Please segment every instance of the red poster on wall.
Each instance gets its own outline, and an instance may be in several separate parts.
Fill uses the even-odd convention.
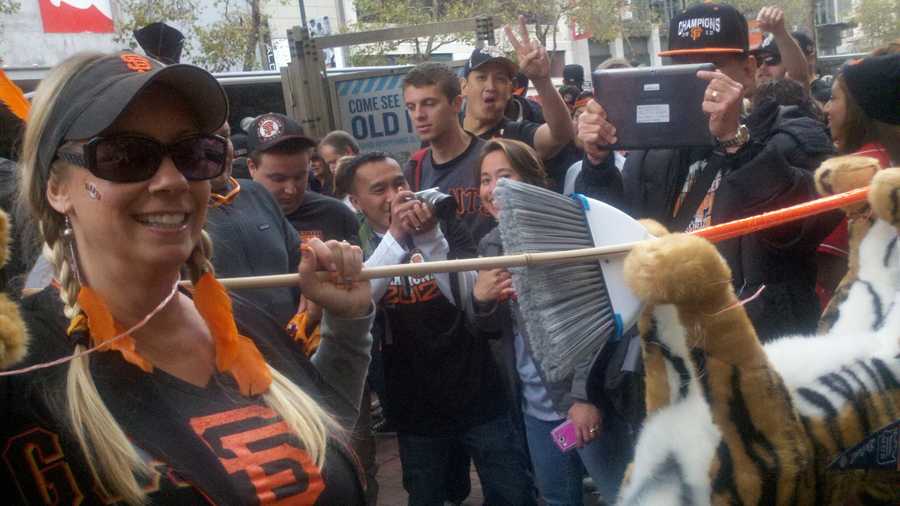
[[[85,32],[102,33],[112,33],[114,29],[111,8],[109,0],[39,0],[41,15],[45,33],[81,33]]]

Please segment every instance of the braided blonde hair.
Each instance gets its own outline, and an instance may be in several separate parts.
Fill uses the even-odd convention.
[[[39,174],[38,154],[42,135],[47,127],[50,114],[64,85],[76,74],[106,56],[100,53],[81,53],[66,60],[54,68],[41,83],[34,97],[23,143],[19,174],[20,200],[38,224],[44,253],[51,263],[60,286],[59,293],[66,317],[73,318],[81,312],[77,302],[80,283],[70,262],[78,261],[67,255],[68,241],[75,239],[62,237],[66,226],[65,217],[53,209],[46,198],[47,181],[66,177],[70,166],[58,159],[51,164],[50,174],[46,179]],[[79,443],[86,462],[101,492],[110,497],[116,497],[130,504],[144,504],[147,498],[138,481],[138,477],[148,477],[153,472],[141,457],[103,401],[90,372],[89,354],[70,360],[65,387],[67,420],[69,428]],[[263,398],[264,402],[281,417],[296,435],[319,468],[324,465],[329,431],[342,431],[333,419],[307,394],[287,378],[269,366],[273,382]],[[210,259],[213,245],[204,231],[201,240],[187,260],[186,267],[192,281],[196,282],[205,272],[214,272]],[[73,352],[78,355],[85,350],[79,343]]]

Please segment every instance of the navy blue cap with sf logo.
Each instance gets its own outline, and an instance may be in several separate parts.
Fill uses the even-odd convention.
[[[290,141],[298,146],[298,150],[317,146],[317,142],[305,134],[304,130],[300,124],[287,116],[275,113],[267,113],[257,117],[248,129],[247,149],[251,152],[263,152]]]

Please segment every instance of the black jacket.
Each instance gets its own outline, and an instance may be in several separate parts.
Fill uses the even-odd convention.
[[[803,115],[794,107],[780,107],[773,103],[760,106],[746,121],[751,134],[749,143],[736,153],[728,155],[712,148],[631,151],[621,175],[610,157],[597,167],[587,160],[575,186],[576,191],[609,203],[637,218],[652,218],[673,231],[684,230],[697,206],[673,218],[673,210],[692,163],[703,159],[709,163],[702,172],[722,170],[722,178],[713,203],[711,221],[717,224],[789,206],[815,198],[814,169],[834,151],[824,125]],[[841,220],[840,212],[832,212],[719,243],[717,247],[732,269],[734,286],[740,298],[750,297],[762,285],[767,286],[759,297],[744,305],[763,342],[781,335],[814,332],[820,309],[814,292],[816,276],[814,250]],[[708,183],[694,185],[685,202],[698,201],[694,193],[705,194],[709,187]]]

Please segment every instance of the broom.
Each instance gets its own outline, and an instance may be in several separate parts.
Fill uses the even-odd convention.
[[[621,211],[601,202],[581,196],[565,197],[552,191],[504,179],[499,181],[495,194],[500,204],[500,231],[506,254],[502,256],[405,264],[363,269],[359,279],[367,279],[501,268],[510,269],[535,360],[539,357],[548,380],[553,381],[567,377],[573,369],[576,358],[599,351],[608,339],[621,333],[636,320],[640,304],[624,283],[623,270],[624,256],[639,241],[651,238],[642,225]],[[709,227],[693,232],[713,242],[729,239],[866,200],[868,187],[853,190],[774,211]],[[299,274],[289,274],[219,279],[229,289],[282,287],[297,285]],[[605,225],[602,229],[589,227],[591,223]],[[562,244],[573,249],[559,251]]]
[[[624,283],[624,256],[605,256],[597,262],[574,265],[562,269],[541,265],[510,269],[533,356],[538,362],[549,381],[559,381],[571,375],[577,362],[586,356],[593,356],[611,339],[616,339],[638,319],[641,304]],[[612,206],[577,194],[567,197],[546,189],[507,179],[498,182],[494,195],[500,211],[499,228],[505,252],[511,254],[566,248],[583,248],[642,240],[651,236],[638,222]],[[701,229],[693,233],[714,242],[722,241],[866,199],[867,187],[856,190],[756,216]]]

